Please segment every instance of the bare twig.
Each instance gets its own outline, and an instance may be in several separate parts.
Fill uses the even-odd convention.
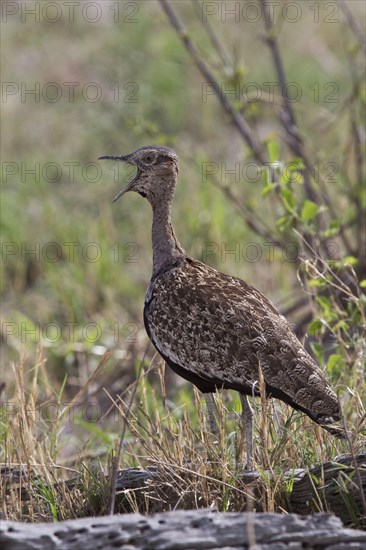
[[[215,186],[220,189],[223,193],[230,201],[239,213],[244,219],[249,228],[260,236],[266,238],[274,245],[278,245],[283,249],[286,243],[280,242],[276,235],[272,232],[270,228],[263,223],[258,218],[240,199],[229,186],[221,184],[217,178],[213,177],[212,181]]]
[[[281,313],[286,317],[296,312],[303,307],[309,305],[309,300],[308,296],[304,295],[302,295],[290,305],[286,308],[281,309]]]
[[[226,67],[232,67],[232,64],[226,51],[219,39],[215,31],[208,18],[205,22],[203,22],[202,15],[202,6],[199,0],[192,0],[195,8],[197,12],[200,16],[199,19],[209,38],[213,46],[220,58],[225,68]]]
[[[307,197],[315,203],[320,204],[318,194],[311,184],[311,172],[312,168],[311,163],[306,153],[302,137],[296,124],[296,120],[292,105],[287,94],[283,92],[284,110],[279,117],[283,126],[286,131],[289,144],[294,153],[303,159],[305,164],[304,179],[304,186]],[[263,8],[264,18],[267,35],[267,42],[270,48],[280,85],[282,90],[286,90],[286,78],[281,56],[276,38],[272,19],[269,11],[268,0],[261,0]],[[323,200],[328,209],[332,219],[337,219],[336,211],[326,187],[322,184],[321,195]],[[339,235],[348,254],[352,254],[352,247],[342,227],[340,227]],[[319,228],[325,230],[325,222],[323,213],[319,213],[318,218]],[[327,238],[321,237],[320,240],[325,255],[327,256]],[[310,235],[306,235],[306,239],[311,245],[313,240]]]
[[[136,393],[141,374],[143,367],[144,362],[147,352],[148,346],[147,346],[140,364],[137,377],[132,391],[126,415],[127,415],[123,424],[122,430],[116,455],[112,466],[111,485],[111,492],[110,507],[109,511],[110,515],[114,514],[115,503],[116,493],[116,485],[118,473],[118,466],[127,427],[127,421]]]
[[[330,281],[327,278],[320,270],[316,268],[316,272],[317,276],[337,290],[345,295],[350,301],[355,302],[359,301],[359,296],[355,294],[351,291],[349,286],[334,272],[328,264],[297,230],[294,229],[294,232],[297,236],[309,249],[311,251],[316,262],[323,266],[325,272],[331,275],[334,280]]]
[[[273,24],[269,9],[268,0],[261,0],[263,11],[265,27],[267,32],[266,40],[269,45],[271,51],[282,92],[285,90],[286,83],[286,78],[281,56],[279,50],[273,26]],[[286,123],[286,128],[289,133],[297,143],[302,143],[302,139],[297,128],[294,114],[290,100],[287,94],[282,93],[285,108],[287,115],[287,120],[282,122]]]
[[[355,118],[355,114],[352,112],[351,119],[352,133],[355,151],[355,169],[357,181],[356,183],[356,187],[364,185],[364,157],[362,153],[362,148],[361,139],[358,126]],[[364,272],[366,261],[365,255],[366,241],[366,222],[365,209],[362,204],[362,200],[356,200],[355,205],[358,216],[358,228],[356,237],[357,241],[357,247],[360,254],[360,263],[359,268],[361,273]]]
[[[348,6],[346,0],[338,0],[339,5],[342,11],[349,26],[354,33],[361,47],[366,54],[366,38],[358,22],[353,15]]]
[[[160,459],[155,461],[153,458],[149,458],[150,463],[156,463],[160,467],[166,467],[170,469],[174,474],[176,470],[178,470],[183,473],[193,474],[196,477],[208,480],[228,488],[239,493],[243,495],[248,496],[247,492],[240,489],[236,486],[232,484],[230,484],[206,474],[202,474],[196,470],[191,469],[174,463],[165,462]]]
[[[308,198],[314,202],[319,203],[317,195],[310,183],[310,164],[306,156],[303,145],[303,140],[300,132],[297,126],[295,116],[289,96],[285,91],[287,88],[287,82],[284,68],[275,33],[268,0],[260,0],[263,8],[264,21],[267,34],[266,39],[270,49],[282,92],[283,102],[283,109],[279,113],[279,119],[285,129],[290,147],[295,154],[303,159],[306,169],[304,175],[304,185]]]
[[[210,84],[218,97],[222,106],[230,117],[234,125],[251,150],[254,156],[260,163],[264,164],[265,159],[261,148],[244,116],[236,111],[230,101],[228,100],[219,83],[215,78],[208,66],[202,58],[195,44],[191,39],[187,31],[182,23],[173,10],[168,0],[159,0],[163,10],[166,14],[171,24],[176,31],[181,40],[193,59],[196,65],[208,84]]]
[[[366,517],[366,497],[363,489],[363,485],[361,475],[354,448],[349,432],[346,425],[340,400],[339,395],[338,396],[338,400],[339,408],[341,416],[341,420],[343,427],[345,436],[352,459],[352,465],[355,470],[355,476],[357,480],[357,483],[361,498],[363,509],[364,516]]]

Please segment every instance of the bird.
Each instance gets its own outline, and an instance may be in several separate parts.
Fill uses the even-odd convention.
[[[114,198],[113,203],[128,192],[135,192],[146,199],[152,207],[152,241],[153,259],[152,274],[146,293],[144,305],[144,325],[149,338],[166,363],[174,372],[195,385],[205,395],[211,430],[215,432],[214,405],[213,394],[220,389],[236,390],[240,396],[246,443],[246,469],[251,470],[253,463],[253,414],[247,396],[259,396],[263,387],[267,396],[281,400],[295,409],[304,413],[320,426],[337,437],[343,437],[343,431],[339,401],[320,368],[295,335],[289,322],[261,292],[240,278],[223,273],[189,256],[177,239],[172,223],[171,210],[179,169],[178,156],[172,148],[148,144],[126,155],[104,156],[98,158],[126,163],[136,168],[136,175]]]

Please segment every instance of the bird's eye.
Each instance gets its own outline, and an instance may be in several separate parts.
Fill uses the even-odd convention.
[[[147,163],[152,163],[154,159],[153,155],[149,154],[148,154],[144,157],[144,161]]]

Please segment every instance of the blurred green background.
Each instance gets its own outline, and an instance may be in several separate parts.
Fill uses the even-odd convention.
[[[112,351],[111,365],[120,367],[115,372],[116,392],[123,384],[117,374],[130,367],[148,344],[142,321],[143,298],[151,272],[150,205],[133,193],[114,205],[111,200],[131,174],[130,170],[97,160],[100,155],[126,153],[146,144],[164,144],[174,147],[181,159],[179,183],[173,212],[176,234],[189,254],[227,272],[247,279],[281,307],[302,294],[293,264],[275,247],[273,256],[261,238],[247,227],[234,205],[214,182],[203,174],[205,162],[219,163],[218,179],[270,224],[281,215],[281,206],[262,196],[263,182],[246,181],[243,175],[225,175],[225,170],[235,170],[235,162],[243,166],[250,154],[214,95],[203,96],[204,80],[156,1],[76,2],[73,8],[62,2],[4,2],[2,33],[2,286],[2,368],[5,379],[10,378],[8,364],[22,353],[34,356],[39,344],[45,349],[49,372],[62,381],[67,372],[70,384],[80,385],[80,378],[90,375],[106,349]],[[293,105],[310,156],[315,155],[322,168],[331,161],[338,167],[344,162],[350,122],[346,108],[354,91],[354,73],[360,70],[357,43],[337,3],[297,1],[290,7],[284,2],[274,3],[278,35],[288,82],[294,83],[301,96]],[[222,86],[241,91],[240,97],[228,96],[238,111],[244,112],[259,140],[278,148],[278,157],[285,161],[292,159],[278,118],[279,92],[271,96],[268,84],[278,81],[265,40],[263,20],[255,17],[249,2],[193,2],[186,0],[171,3]],[[331,191],[345,220],[355,214],[343,197],[344,180],[338,178]],[[222,63],[213,48],[206,30],[209,22],[231,62]],[[245,248],[248,242],[261,247],[258,261],[226,252]],[[352,1],[347,4],[359,24],[363,24],[365,2]],[[258,101],[245,101],[242,93],[251,82],[259,93]],[[207,255],[207,243],[216,243],[214,254]],[[234,17],[224,10],[237,9],[241,8]]]

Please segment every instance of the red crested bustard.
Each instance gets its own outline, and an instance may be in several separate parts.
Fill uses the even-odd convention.
[[[171,220],[171,206],[178,174],[178,157],[172,149],[160,146],[146,146],[124,156],[104,156],[99,158],[125,162],[136,167],[136,176],[115,197],[114,202],[128,191],[137,192],[148,200],[153,210],[152,236],[153,258],[153,272],[146,294],[144,310],[144,321],[148,336],[165,361],[177,374],[190,381],[205,395],[212,429],[214,424],[212,393],[221,388],[235,389],[240,393],[247,443],[247,468],[252,469],[252,413],[246,395],[259,395],[259,365],[262,372],[267,395],[281,400],[307,415],[315,422],[336,436],[342,436],[341,417],[338,400],[319,367],[298,340],[287,321],[264,295],[241,279],[220,272],[188,256],[176,237]]]

